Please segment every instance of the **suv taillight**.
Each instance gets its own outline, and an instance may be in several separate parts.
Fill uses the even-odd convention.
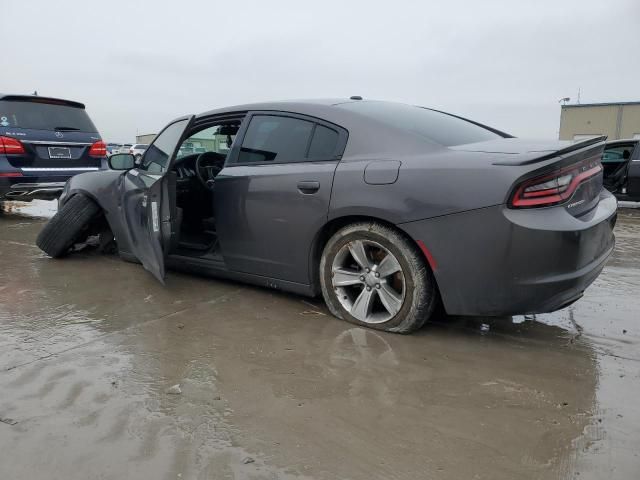
[[[542,175],[525,181],[518,185],[509,203],[511,207],[520,208],[541,207],[555,205],[563,202],[570,198],[580,185],[602,172],[602,166],[599,159],[592,158],[548,174]]]
[[[101,141],[97,141],[91,145],[89,152],[89,155],[93,157],[103,157],[107,155],[107,148],[105,142]]]
[[[0,136],[0,154],[24,154],[25,152],[24,148],[21,142],[18,140],[10,137]]]

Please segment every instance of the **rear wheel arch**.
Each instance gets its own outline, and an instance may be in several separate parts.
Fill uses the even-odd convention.
[[[332,236],[339,230],[351,224],[366,222],[378,223],[394,230],[404,237],[415,247],[426,266],[431,272],[434,278],[436,290],[439,292],[439,288],[430,261],[418,244],[407,232],[398,226],[386,220],[374,216],[358,215],[350,215],[332,219],[324,225],[317,233],[311,248],[309,264],[309,268],[311,284],[314,294],[318,296],[321,292],[320,283],[320,258],[325,247]]]

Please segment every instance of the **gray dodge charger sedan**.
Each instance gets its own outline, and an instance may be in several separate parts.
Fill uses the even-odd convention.
[[[476,122],[432,109],[353,97],[349,99],[275,102],[241,105],[178,118],[165,127],[138,161],[126,153],[110,156],[110,171],[83,173],[69,180],[60,198],[58,211],[40,233],[36,244],[52,257],[62,257],[86,237],[99,235],[101,248],[115,247],[123,259],[140,263],[162,282],[167,267],[238,280],[312,296],[322,294],[330,311],[340,319],[383,330],[406,333],[421,327],[440,303],[448,314],[497,316],[555,311],[577,300],[600,273],[614,246],[616,199],[603,188],[602,158],[604,137],[577,142],[522,140]]]

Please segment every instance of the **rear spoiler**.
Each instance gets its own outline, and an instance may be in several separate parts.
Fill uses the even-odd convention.
[[[0,96],[0,101],[16,101],[49,104],[68,106],[71,107],[85,109],[85,105],[79,102],[49,97],[45,97],[32,95],[6,95],[4,96]]]
[[[546,160],[561,156],[580,150],[586,149],[588,147],[604,146],[607,136],[597,136],[573,143],[564,148],[548,153],[542,156],[536,156],[525,158],[524,159],[519,155],[512,160],[506,159],[494,162],[493,165],[497,165],[518,166],[541,162]],[[535,152],[531,152],[533,155]]]

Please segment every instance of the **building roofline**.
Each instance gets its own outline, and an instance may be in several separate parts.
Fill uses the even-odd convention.
[[[606,106],[610,106],[633,105],[640,105],[640,101],[627,101],[623,102],[608,102],[594,103],[572,104],[561,105],[562,109],[569,108],[589,107]]]

